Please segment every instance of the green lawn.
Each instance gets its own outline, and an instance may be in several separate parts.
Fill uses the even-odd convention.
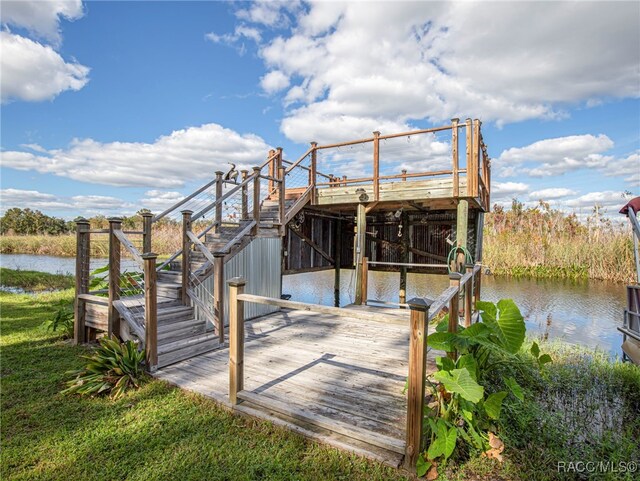
[[[88,348],[74,347],[54,333],[41,329],[41,323],[51,317],[60,299],[72,299],[71,291],[34,295],[0,294],[1,311],[1,480],[9,480],[243,480],[394,480],[407,479],[401,472],[314,442],[271,424],[236,416],[203,397],[182,391],[158,380],[150,380],[138,391],[128,393],[116,402],[105,398],[88,399],[58,394],[67,378],[65,372],[83,366],[81,356]],[[581,479],[577,474],[559,474],[556,469],[557,461],[637,461],[640,453],[640,370],[634,366],[609,363],[604,356],[559,346],[544,346],[557,359],[541,377],[528,379],[516,373],[526,390],[527,403],[506,405],[505,424],[498,433],[507,444],[503,465],[479,457],[454,461],[449,469],[442,470],[440,479],[461,480],[522,480]],[[637,479],[628,473],[624,475],[608,473],[592,479]]]
[[[74,276],[62,274],[53,274],[37,271],[17,270],[0,267],[0,284],[4,286],[16,287],[21,288],[27,291],[34,291],[53,290],[68,289],[74,287]]]

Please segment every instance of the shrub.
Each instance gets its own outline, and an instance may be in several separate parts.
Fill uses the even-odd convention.
[[[128,388],[137,388],[144,376],[143,364],[144,360],[144,352],[139,350],[137,344],[132,341],[122,343],[113,338],[102,338],[99,347],[93,355],[83,357],[90,361],[82,370],[68,372],[75,378],[67,382],[67,388],[62,391],[63,394],[76,394],[93,396],[103,394],[108,394],[114,399],[120,398]]]
[[[61,331],[64,338],[69,338],[73,337],[74,331],[74,318],[73,305],[66,301],[60,301],[59,306],[53,318],[47,321],[42,325],[47,329],[56,332]]]

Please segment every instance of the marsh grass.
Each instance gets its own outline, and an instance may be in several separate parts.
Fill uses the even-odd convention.
[[[548,204],[541,202],[539,206],[525,209],[515,200],[511,210],[505,210],[496,205],[493,212],[485,216],[483,264],[488,265],[494,274],[538,278],[589,279],[605,280],[623,283],[631,281],[634,276],[634,264],[632,238],[628,229],[611,223],[608,219],[591,216],[584,222],[579,222],[575,214],[567,214],[550,208]]]

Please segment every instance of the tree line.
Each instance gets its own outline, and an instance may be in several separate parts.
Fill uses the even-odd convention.
[[[9,208],[0,219],[0,235],[58,235],[67,234],[75,232],[76,225],[75,222],[47,215],[38,210],[27,208],[23,209],[19,208]],[[123,228],[128,229],[137,229],[142,227],[142,219],[141,215],[145,210],[141,210],[132,216],[122,216]],[[108,228],[109,223],[108,218],[102,215],[97,215],[88,219],[92,229],[101,229]]]

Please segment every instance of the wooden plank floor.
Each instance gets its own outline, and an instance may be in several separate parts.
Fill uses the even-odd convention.
[[[406,415],[406,399],[403,393],[408,367],[408,311],[394,310],[398,317],[407,319],[407,327],[345,318],[299,310],[295,311],[282,311],[247,322],[245,326],[244,390],[266,398],[286,403],[293,408],[328,418],[374,433],[378,433],[404,442]],[[228,405],[228,349],[224,348],[204,354],[157,371],[156,376],[183,388],[197,392]],[[399,457],[346,436],[323,432],[324,441],[395,464],[399,463]],[[317,433],[323,431],[296,423],[280,413],[271,412],[245,401],[238,406],[245,407],[253,415],[262,412],[270,420],[279,419]],[[436,369],[430,354],[428,370]],[[383,309],[387,316],[391,310]]]

